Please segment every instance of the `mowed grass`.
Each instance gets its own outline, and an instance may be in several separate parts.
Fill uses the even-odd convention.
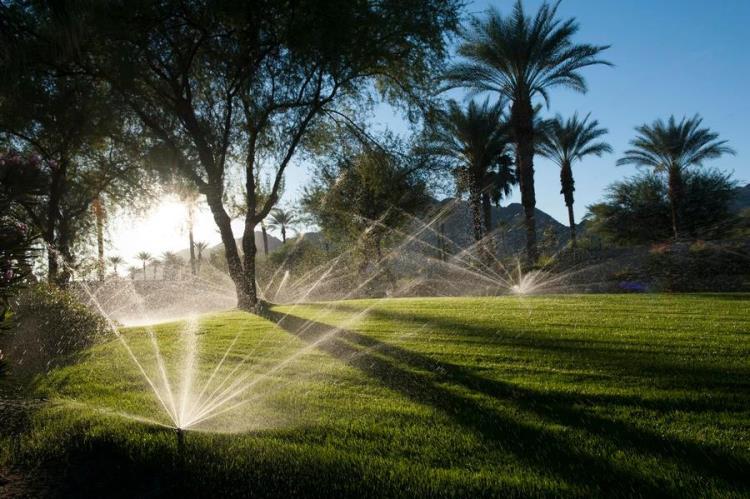
[[[482,298],[408,299],[345,302],[274,307],[267,320],[238,311],[203,316],[197,324],[200,372],[194,385],[201,388],[236,337],[237,341],[215,379],[220,379],[245,359],[232,377],[243,375],[251,385],[240,397],[246,403],[204,424],[201,431],[190,431],[180,449],[163,411],[117,339],[96,347],[75,365],[56,370],[38,383],[37,390],[51,401],[34,415],[29,428],[13,445],[6,439],[5,459],[59,471],[61,492],[78,495],[311,496],[634,496],[750,496],[750,295],[589,295]],[[171,369],[182,361],[186,324],[172,322],[153,329],[177,393],[180,377]],[[145,328],[123,332],[138,357],[153,375],[153,346]],[[123,415],[153,419],[141,422]]]

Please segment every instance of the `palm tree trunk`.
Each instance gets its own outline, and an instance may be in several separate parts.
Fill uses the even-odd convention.
[[[511,119],[516,147],[516,157],[519,185],[521,193],[521,200],[525,215],[526,237],[526,256],[527,264],[532,265],[538,260],[538,253],[536,237],[535,208],[536,201],[535,196],[533,159],[534,153],[533,110],[529,99],[514,101],[511,112]]]
[[[192,275],[196,276],[196,260],[195,255],[194,236],[193,232],[194,218],[194,212],[192,204],[188,208],[188,224],[189,246],[190,266]]]
[[[96,222],[97,250],[97,277],[100,282],[104,280],[105,274],[104,245],[104,238],[103,234],[104,230],[104,211],[102,202],[100,196],[94,199],[92,204]]]
[[[267,256],[269,252],[268,239],[267,230],[264,222],[261,222],[261,228],[263,240],[264,254],[264,256]]]
[[[488,193],[484,192],[482,195],[482,205],[484,221],[486,243],[486,248],[490,255],[494,256],[496,253],[494,237],[492,233],[493,228],[492,215],[492,209],[490,197]]]
[[[489,248],[485,239],[485,230],[483,222],[482,205],[482,195],[480,185],[476,182],[472,182],[470,187],[469,200],[473,231],[474,236],[481,261],[487,266],[491,266],[492,260]]]
[[[577,248],[575,221],[573,208],[574,200],[574,181],[571,166],[569,162],[564,162],[561,166],[561,171],[560,175],[561,181],[561,192],[563,195],[568,211],[569,223],[571,239],[571,246],[574,251]]]
[[[671,208],[671,218],[674,237],[675,241],[679,239],[679,214],[680,204],[683,193],[682,177],[680,169],[676,167],[671,167],[669,170],[668,185],[668,192]]]
[[[283,224],[281,227],[282,243],[285,244],[286,242],[286,228]]]
[[[146,262],[144,259],[143,264],[143,280],[145,281],[147,280],[146,273]]]

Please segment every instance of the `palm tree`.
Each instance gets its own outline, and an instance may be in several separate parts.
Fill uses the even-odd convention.
[[[195,242],[195,248],[197,252],[197,265],[198,271],[200,271],[202,264],[202,254],[204,250],[208,247],[208,243],[207,243],[203,241],[197,241],[199,242]]]
[[[119,256],[115,255],[108,258],[109,262],[113,265],[113,270],[115,275],[118,275],[117,266],[122,263],[123,263],[123,259]]]
[[[146,264],[152,260],[152,255],[149,253],[144,251],[137,254],[137,259],[141,260],[142,262],[143,274],[143,279],[145,282],[146,278]]]
[[[526,255],[529,262],[535,261],[538,255],[536,241],[534,173],[533,162],[535,143],[533,98],[540,96],[549,105],[549,90],[554,87],[563,86],[582,92],[586,92],[586,83],[579,70],[592,65],[609,63],[598,58],[599,54],[609,47],[574,43],[572,39],[579,29],[578,23],[572,18],[563,22],[556,18],[558,4],[543,4],[534,17],[527,17],[520,0],[517,1],[511,14],[505,17],[495,9],[490,10],[485,20],[475,18],[463,35],[464,40],[457,52],[464,59],[450,68],[446,75],[449,88],[466,87],[476,93],[493,92],[504,96],[512,101],[510,120],[512,135],[516,148],[516,162],[526,225]]]
[[[447,158],[453,165],[459,191],[468,190],[474,238],[478,242],[483,240],[492,229],[491,210],[490,202],[508,194],[515,182],[515,177],[510,159],[507,155],[510,144],[509,128],[504,116],[507,100],[501,98],[496,103],[491,105],[488,98],[481,105],[472,100],[464,111],[455,100],[448,101],[447,109],[440,117],[433,141],[432,149],[437,155]],[[481,249],[484,253],[485,263],[491,263],[493,250],[484,243]]]
[[[704,161],[717,158],[725,154],[735,154],[734,150],[727,146],[727,141],[718,140],[719,135],[708,128],[701,128],[702,118],[697,114],[691,118],[683,117],[679,124],[672,115],[666,123],[660,119],[655,121],[650,125],[645,124],[635,128],[639,136],[630,142],[633,149],[627,150],[624,157],[618,160],[617,165],[631,164],[653,168],[657,173],[667,173],[668,182],[668,195],[670,200],[672,225],[674,238],[678,239],[679,233],[681,201],[684,193],[682,173],[690,166],[701,166]]]
[[[153,280],[157,280],[157,272],[158,268],[163,264],[160,260],[154,258],[151,262],[151,265],[153,269]]]
[[[162,255],[163,267],[163,276],[164,280],[172,280],[176,274],[178,264],[180,259],[174,252],[169,251],[165,251]]]
[[[128,274],[131,280],[135,280],[135,277],[139,269],[138,268],[138,267],[132,265],[128,267]]]
[[[574,181],[572,169],[573,162],[582,160],[585,156],[592,155],[600,156],[605,153],[611,153],[612,149],[609,144],[598,139],[609,132],[606,128],[598,128],[599,124],[597,120],[589,121],[590,114],[579,120],[577,113],[565,121],[559,115],[548,124],[546,138],[540,142],[538,148],[540,153],[558,165],[560,169],[561,190],[568,212],[572,248],[576,249],[576,235],[573,205],[574,201]]]
[[[296,223],[299,220],[293,210],[285,210],[280,208],[276,208],[271,211],[267,227],[281,232],[282,242],[286,243],[286,233],[287,229],[291,229],[291,225]]]

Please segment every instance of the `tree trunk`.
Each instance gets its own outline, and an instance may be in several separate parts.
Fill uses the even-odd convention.
[[[282,243],[285,244],[286,242],[286,229],[284,225],[281,226]]]
[[[573,208],[574,200],[574,182],[571,165],[567,162],[564,162],[561,166],[561,194],[563,194],[568,211],[569,223],[572,249],[575,250],[577,246],[575,221]]]
[[[488,256],[492,256],[491,260],[493,260],[496,253],[495,243],[493,234],[492,209],[489,193],[485,192],[482,195],[482,207],[484,220],[485,236],[486,241],[485,242],[487,251],[490,252]]]
[[[195,250],[193,229],[194,219],[194,214],[193,205],[191,201],[188,207],[188,224],[189,246],[189,253],[191,272],[194,277],[196,274],[196,267]]]
[[[99,282],[103,282],[105,275],[104,244],[104,221],[105,215],[103,206],[100,196],[94,199],[92,204],[96,222],[97,252],[97,278]]]
[[[143,264],[143,280],[146,281],[146,262],[144,259]]]
[[[269,252],[268,239],[267,230],[264,222],[261,222],[261,229],[262,233],[263,241],[264,256],[267,256]]]
[[[679,240],[679,216],[680,204],[683,193],[683,185],[681,172],[678,167],[670,167],[668,181],[668,192],[671,208],[671,217],[674,239]]]
[[[538,253],[536,237],[535,208],[534,165],[533,167],[534,147],[533,110],[530,99],[516,100],[512,106],[511,112],[514,140],[516,144],[516,157],[519,185],[521,193],[521,200],[525,214],[526,238],[526,256],[527,264],[532,265],[538,260]]]
[[[67,166],[65,162],[60,162],[58,169],[53,172],[50,185],[50,190],[47,209],[46,224],[43,237],[47,245],[48,265],[48,282],[57,284],[59,279],[59,249],[56,244],[57,227],[60,219],[60,205],[63,187]]]
[[[480,185],[476,182],[472,180],[469,190],[469,201],[471,214],[473,233],[480,259],[486,265],[491,265],[491,260],[484,236],[485,236],[482,211],[482,195]]]
[[[253,311],[257,301],[255,294],[254,264],[252,270],[252,291],[250,291],[245,274],[231,226],[231,220],[223,207],[221,190],[211,185],[206,194],[206,199],[220,233],[225,253],[229,274],[235,286],[238,302],[238,308],[249,311]],[[243,250],[247,239],[243,235]],[[252,244],[254,249],[254,234]],[[247,253],[244,258],[247,260]]]

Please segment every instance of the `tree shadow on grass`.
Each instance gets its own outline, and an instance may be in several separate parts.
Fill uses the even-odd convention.
[[[675,410],[674,401],[646,401],[637,397],[603,394],[580,396],[571,393],[542,392],[499,381],[487,379],[462,366],[437,360],[375,339],[350,330],[335,330],[331,325],[271,312],[271,316],[281,327],[309,343],[320,342],[317,347],[357,368],[416,401],[438,407],[463,426],[471,428],[541,471],[550,471],[569,482],[585,484],[597,483],[601,491],[620,492],[634,490],[645,493],[672,487],[671,483],[657,483],[653,477],[645,477],[615,467],[611,462],[585,454],[568,437],[512,419],[445,388],[446,383],[457,384],[467,389],[507,401],[548,421],[584,431],[610,441],[619,448],[670,461],[690,469],[697,475],[716,478],[742,490],[750,485],[746,472],[750,462],[719,447],[679,440],[618,421],[590,413],[585,406],[591,403],[610,405],[630,405],[636,408],[645,407],[658,410]],[[689,401],[683,401],[683,410],[698,409]],[[698,403],[705,410],[725,409]]]
[[[714,396],[719,391],[724,394],[750,393],[750,369],[712,367],[687,364],[682,355],[663,352],[650,353],[643,350],[622,350],[622,346],[632,346],[633,342],[595,339],[590,341],[579,339],[571,340],[560,336],[550,337],[549,333],[527,331],[523,334],[513,331],[503,330],[496,325],[486,326],[456,321],[450,318],[431,315],[421,315],[412,311],[385,310],[373,308],[366,313],[373,318],[415,324],[430,324],[441,330],[459,333],[463,337],[473,337],[485,340],[493,346],[506,346],[536,351],[553,356],[562,363],[574,360],[578,364],[584,363],[618,376],[633,376],[652,379],[658,388],[711,391]],[[362,313],[361,307],[343,303],[327,304],[328,308],[349,313]],[[746,405],[736,409],[748,410]],[[639,347],[645,346],[644,342],[638,342]],[[717,408],[715,399],[711,408]]]
[[[542,417],[610,439],[620,447],[663,456],[709,473],[735,485],[744,486],[746,482],[732,457],[713,449],[672,440],[614,421],[588,414],[575,406],[580,400],[546,394],[483,378],[460,366],[435,360],[417,353],[387,344],[353,331],[341,329],[295,316],[269,311],[267,316],[285,330],[321,350],[343,361],[414,401],[435,407],[462,426],[481,435],[484,442],[514,455],[517,459],[541,473],[551,475],[590,492],[619,495],[636,493],[649,495],[684,492],[673,482],[619,467],[610,460],[587,453],[575,436],[565,432],[555,431],[508,416],[486,406],[473,397],[467,397],[445,387],[446,383],[457,384],[471,390],[497,398],[503,398]]]

